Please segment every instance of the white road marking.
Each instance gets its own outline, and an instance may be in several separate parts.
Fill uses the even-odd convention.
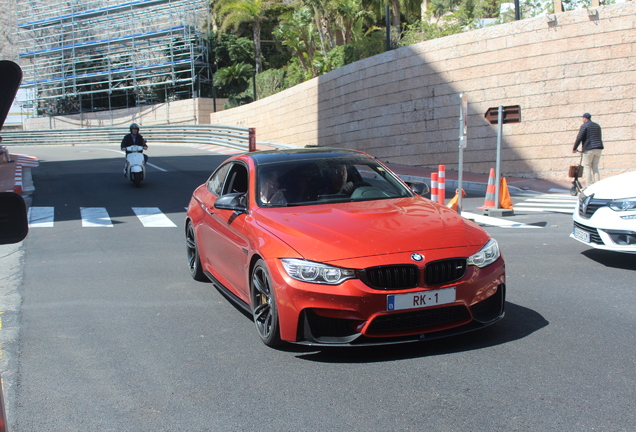
[[[54,227],[54,207],[29,207],[28,214],[29,228]]]
[[[144,227],[178,227],[157,207],[136,207],[132,209]],[[80,207],[82,223],[82,227],[112,227],[114,226],[106,208],[100,207]],[[34,206],[29,208],[28,215],[29,227],[33,228],[48,227],[54,227],[54,207],[42,207]]]
[[[464,211],[460,214],[464,217],[472,220],[476,222],[481,224],[500,227],[505,228],[543,228],[539,226],[525,224],[504,219],[487,216],[480,215]]]
[[[561,208],[565,207],[573,209],[577,206],[575,204],[567,203],[554,203],[548,202],[542,201],[544,202],[526,202],[518,203],[513,206],[518,207],[531,207],[542,206],[547,208],[552,207],[561,207]]]
[[[151,166],[156,169],[163,172],[167,172],[167,170],[159,167],[151,163],[147,162],[146,165]]]
[[[578,205],[578,197],[560,194],[543,194],[533,196],[525,200],[525,201],[514,204],[515,209],[525,212],[547,212],[572,214]]]
[[[176,227],[176,225],[164,214],[158,208],[154,207],[145,207],[141,208],[133,208],[133,210],[145,228],[146,227]]]
[[[532,202],[551,203],[555,203],[576,204],[576,201],[564,198],[531,198],[524,201],[525,202]]]
[[[82,207],[80,209],[82,220],[82,227],[113,227],[113,225],[109,215],[106,209],[101,207],[92,207],[88,208]]]
[[[525,212],[546,212],[557,213],[572,214],[574,210],[574,208],[569,209],[565,208],[555,208],[535,207],[526,207],[519,209]]]

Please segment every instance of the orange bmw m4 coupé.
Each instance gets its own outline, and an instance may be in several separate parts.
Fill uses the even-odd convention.
[[[188,265],[193,278],[198,281],[211,280],[222,293],[252,315],[259,336],[266,345],[274,347],[288,342],[308,345],[341,346],[371,345],[426,340],[482,328],[501,319],[504,315],[505,295],[505,265],[497,243],[479,226],[447,208],[421,196],[376,159],[359,151],[324,148],[306,148],[246,153],[234,156],[222,163],[205,183],[194,191],[187,211],[185,232]]]

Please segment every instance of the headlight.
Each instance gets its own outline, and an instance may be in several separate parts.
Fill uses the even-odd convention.
[[[289,276],[297,280],[304,282],[320,284],[338,285],[348,279],[355,278],[355,274],[354,270],[341,268],[327,265],[320,263],[313,262],[297,259],[282,259],[283,266]]]
[[[490,239],[484,247],[480,251],[473,255],[469,257],[467,261],[469,265],[474,265],[480,268],[483,268],[493,263],[500,257],[500,253],[499,249],[498,244],[495,239]]]
[[[614,200],[609,203],[610,208],[615,211],[625,211],[636,210],[636,198],[628,198],[626,199]]]

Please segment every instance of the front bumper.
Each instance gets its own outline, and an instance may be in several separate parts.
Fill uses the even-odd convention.
[[[570,237],[593,248],[618,252],[636,254],[636,219],[625,220],[621,218],[622,215],[606,207],[597,210],[589,219],[581,217],[576,210],[573,216],[573,230]]]
[[[351,346],[374,345],[426,340],[463,333],[485,327],[503,318],[505,301],[505,267],[502,257],[493,264],[483,269],[471,266],[462,279],[446,285],[430,287],[422,286],[407,290],[387,291],[371,289],[358,279],[350,280],[338,286],[307,284],[288,278],[284,271],[272,272],[276,293],[281,333],[281,338],[287,341],[305,345]],[[442,289],[455,286],[456,298],[454,302],[442,305],[394,311],[388,311],[387,304],[387,295]]]

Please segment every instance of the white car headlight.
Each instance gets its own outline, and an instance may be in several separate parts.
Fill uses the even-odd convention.
[[[500,253],[497,241],[491,238],[486,244],[480,251],[473,255],[468,258],[468,265],[474,265],[480,268],[483,268],[493,263],[500,257]]]
[[[320,284],[338,285],[345,281],[356,277],[355,270],[336,267],[314,262],[297,259],[282,259],[283,266],[289,276],[297,280],[304,282]]]
[[[632,211],[636,210],[636,198],[628,198],[624,199],[613,200],[609,204],[610,208],[615,211]]]

